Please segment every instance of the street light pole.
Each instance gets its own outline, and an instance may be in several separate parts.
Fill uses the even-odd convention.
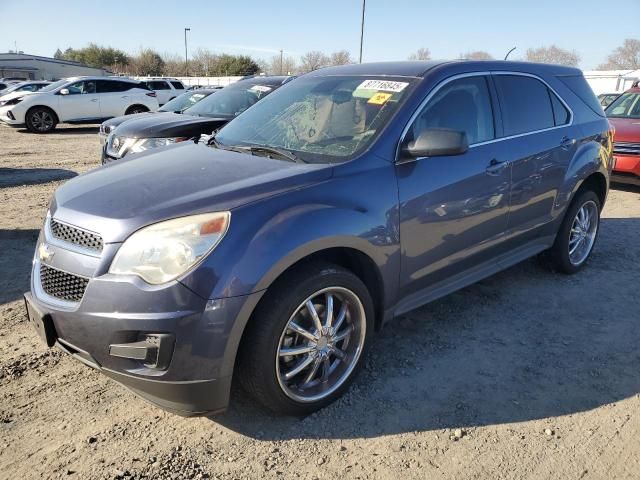
[[[360,46],[359,63],[362,63],[363,41],[364,25],[365,16],[365,12],[366,0],[363,0],[362,9],[361,30]]]
[[[515,50],[516,50],[517,47],[513,47],[512,49],[508,51],[509,52],[505,55],[504,60],[506,61],[511,53]]]
[[[283,51],[281,48],[280,53],[280,75],[283,75]]]
[[[190,28],[184,28],[184,32],[185,50],[185,75],[188,76],[188,59],[187,40],[187,32],[190,31]]]

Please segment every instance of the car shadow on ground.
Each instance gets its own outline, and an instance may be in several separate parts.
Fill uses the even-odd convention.
[[[0,229],[0,274],[0,304],[21,299],[23,293],[29,290],[30,286],[30,273],[35,246],[39,233],[37,229]]]
[[[640,186],[633,185],[629,184],[619,183],[614,183],[612,182],[610,186],[611,189],[632,193],[640,193]]]
[[[47,133],[43,133],[29,132],[26,128],[22,128],[17,131],[24,133],[36,135],[72,135],[92,133],[98,133],[99,129],[99,124],[91,125],[81,125],[83,126],[66,125],[62,127],[58,126],[55,130]]]
[[[330,406],[303,419],[279,417],[254,404],[238,387],[234,388],[230,410],[210,420],[250,437],[267,440],[375,437],[399,433],[519,422],[578,413],[631,397],[640,393],[640,334],[637,295],[640,246],[628,240],[640,238],[640,218],[604,218],[596,249],[588,267],[573,277],[549,272],[536,259],[532,259],[399,318],[386,326],[375,338],[363,371],[346,396]],[[601,281],[605,273],[609,281]]]
[[[55,168],[0,168],[0,188],[27,185],[31,185],[47,183],[62,180],[67,180],[78,175],[78,173],[70,170]]]

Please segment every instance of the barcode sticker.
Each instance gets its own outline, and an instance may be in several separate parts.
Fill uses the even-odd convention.
[[[383,80],[366,80],[357,87],[357,89],[384,91],[399,92],[403,90],[408,84],[408,82],[391,81]]]

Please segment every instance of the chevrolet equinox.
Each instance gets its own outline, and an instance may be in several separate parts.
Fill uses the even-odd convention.
[[[555,270],[570,274],[582,269],[594,248],[612,167],[612,132],[600,106],[579,70],[560,66],[490,61],[366,63],[321,69],[291,81],[234,119],[206,142],[185,142],[143,153],[81,175],[59,188],[53,197],[34,255],[30,293],[25,294],[28,317],[49,347],[55,345],[161,407],[185,415],[218,412],[227,407],[232,378],[261,403],[278,413],[303,415],[329,404],[345,392],[362,364],[374,332],[392,318],[540,253]]]

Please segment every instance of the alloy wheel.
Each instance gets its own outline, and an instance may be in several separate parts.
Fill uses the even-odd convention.
[[[335,392],[350,376],[357,364],[363,349],[366,333],[366,320],[364,307],[357,295],[350,290],[343,287],[329,287],[312,294],[298,306],[286,325],[280,338],[276,355],[276,372],[279,384],[285,394],[292,399],[299,402],[315,402],[323,399]]]
[[[577,266],[583,263],[589,255],[595,242],[598,228],[598,207],[591,199],[583,204],[577,212],[572,224],[569,236],[568,252],[570,261],[573,265]]]
[[[53,126],[54,120],[51,114],[45,110],[38,110],[33,112],[31,116],[31,122],[33,126],[36,130],[44,132],[50,130]]]

